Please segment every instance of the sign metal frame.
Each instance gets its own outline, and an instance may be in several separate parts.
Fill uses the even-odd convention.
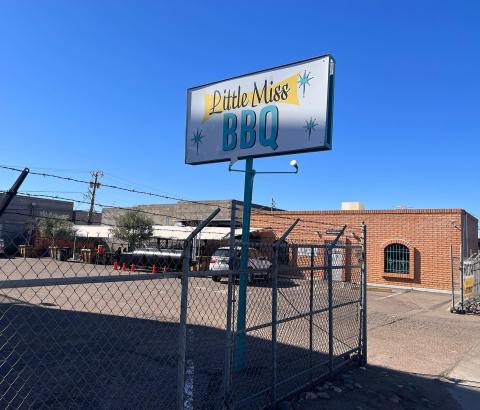
[[[185,144],[184,163],[191,165],[199,165],[211,163],[228,162],[233,159],[238,160],[245,159],[249,157],[256,158],[286,155],[297,153],[324,151],[332,150],[333,118],[335,66],[336,62],[331,54],[325,54],[311,58],[252,72],[246,74],[235,76],[212,82],[207,83],[193,87],[187,88],[186,115],[185,140]],[[243,78],[293,66],[303,64],[322,59],[328,58],[328,79],[327,94],[326,131],[326,137],[323,147],[314,147],[302,148],[284,151],[258,154],[253,155],[249,154],[237,156],[234,155],[230,158],[225,158],[192,162],[187,162],[187,149],[189,137],[188,131],[189,119],[189,112],[191,101],[191,93],[200,89],[224,82]]]

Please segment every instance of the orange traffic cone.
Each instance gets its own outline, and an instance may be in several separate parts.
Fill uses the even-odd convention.
[[[165,265],[164,264],[163,271],[164,273],[168,272],[167,266]]]
[[[113,270],[118,270],[118,262],[116,261],[114,261],[113,268]]]
[[[121,270],[124,271],[126,271],[126,264],[125,261],[122,265],[122,266]]]
[[[155,264],[154,264],[152,268],[152,273],[157,273],[158,271],[158,270]]]
[[[130,272],[135,272],[135,266],[133,262],[130,267]]]

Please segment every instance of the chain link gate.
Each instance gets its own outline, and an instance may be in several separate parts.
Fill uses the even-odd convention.
[[[452,302],[451,313],[469,313],[480,314],[480,255],[474,255],[466,259],[455,257],[451,254],[452,293]]]
[[[340,241],[344,236],[345,226],[334,240],[326,244],[301,243],[288,241],[287,234],[275,243],[249,243],[250,249],[272,261],[270,282],[262,286],[249,287],[247,295],[247,329],[235,328],[235,304],[238,287],[229,275],[227,278],[233,289],[232,308],[232,330],[227,349],[227,373],[231,378],[226,385],[226,408],[252,408],[275,407],[276,403],[320,379],[328,377],[353,361],[362,364],[366,364],[366,272],[365,253],[366,227],[362,226],[361,243],[355,244]],[[239,367],[235,343],[241,333],[247,336],[245,357],[245,363]],[[236,248],[240,248],[242,244],[237,241]]]
[[[304,243],[286,236],[278,242],[250,242],[246,329],[238,331],[237,326],[239,251],[243,244],[235,240],[235,234],[222,244],[227,253],[226,260],[215,256],[222,248],[204,256],[210,261],[195,271],[191,261],[195,252],[195,237],[215,216],[215,211],[180,244],[182,248],[146,260],[130,259],[127,252],[116,259],[94,258],[87,251],[91,244],[76,244],[81,250],[81,261],[65,260],[59,250],[51,247],[48,255],[34,255],[19,243],[28,243],[24,237],[5,245],[16,248],[15,256],[0,259],[0,407],[5,409],[36,408],[105,408],[179,409],[256,408],[273,405],[284,397],[305,387],[317,379],[328,376],[354,360],[366,362],[366,297],[365,228],[360,242],[349,242],[344,229],[329,243]],[[245,336],[245,364],[237,367],[237,339],[241,333]],[[297,226],[291,235],[304,229]],[[236,225],[232,216],[232,234]]]

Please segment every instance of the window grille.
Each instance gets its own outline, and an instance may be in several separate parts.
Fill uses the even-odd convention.
[[[394,243],[387,246],[384,250],[384,271],[387,273],[394,273],[409,274],[409,250],[407,246],[398,243]]]

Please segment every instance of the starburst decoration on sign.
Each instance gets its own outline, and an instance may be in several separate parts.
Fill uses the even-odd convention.
[[[196,143],[196,150],[198,155],[199,148],[199,144],[203,143],[202,142],[202,139],[206,136],[202,134],[202,130],[201,129],[197,129],[193,134],[192,140],[195,145]]]
[[[298,84],[298,88],[302,88],[303,90],[303,98],[305,95],[305,89],[307,85],[310,85],[310,80],[314,79],[312,78],[315,78],[310,76],[311,72],[307,72],[305,69],[303,76],[302,74],[299,74],[299,78],[297,81],[299,85]]]
[[[308,140],[310,140],[311,133],[315,130],[315,127],[317,127],[316,119],[311,117],[310,119],[305,121],[305,126],[302,128],[304,128],[306,133],[308,133]]]

